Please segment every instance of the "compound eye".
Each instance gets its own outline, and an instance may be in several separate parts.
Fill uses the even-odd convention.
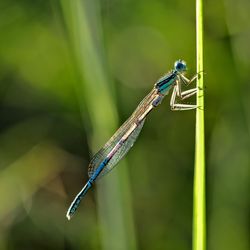
[[[183,71],[187,70],[186,69],[186,65],[184,61],[179,60],[179,62],[178,60],[175,64],[175,69],[180,72]]]
[[[183,64],[182,63],[178,63],[176,67],[176,68],[181,70],[183,68]]]

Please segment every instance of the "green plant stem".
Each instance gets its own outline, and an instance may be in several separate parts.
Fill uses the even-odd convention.
[[[196,0],[196,28],[197,60],[197,72],[199,73],[199,77],[197,81],[197,86],[198,90],[197,95],[197,103],[198,107],[196,113],[196,128],[195,151],[195,160],[194,183],[193,223],[193,250],[206,250],[206,232],[205,197],[205,149],[204,142],[205,144],[204,127],[204,96],[203,89],[204,91],[203,82],[203,11],[202,0]]]
[[[61,0],[62,7],[65,20],[76,63],[80,76],[79,82],[75,86],[79,98],[78,102],[81,107],[84,107],[88,110],[90,121],[93,131],[91,135],[89,134],[89,141],[94,153],[100,147],[101,143],[105,142],[118,126],[118,117],[115,103],[111,93],[112,87],[105,66],[105,59],[102,52],[101,39],[100,10],[99,1],[85,0],[87,1],[73,1]],[[129,249],[136,250],[136,239],[133,218],[131,195],[128,174],[125,166],[120,166],[121,169],[114,171],[108,178],[101,181],[102,188],[98,190],[97,195],[99,226],[101,230],[101,248],[105,250],[114,250],[119,249],[124,250]]]

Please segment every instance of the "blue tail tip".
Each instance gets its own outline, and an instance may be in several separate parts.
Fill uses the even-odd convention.
[[[69,221],[72,217],[72,215],[70,211],[68,211],[66,215],[66,216]]]

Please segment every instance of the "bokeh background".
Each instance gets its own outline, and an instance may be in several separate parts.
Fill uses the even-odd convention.
[[[156,249],[189,250],[192,245],[192,214],[195,112],[170,112],[168,96],[161,106],[150,114],[135,145],[114,171],[98,182],[85,198],[72,221],[66,221],[65,213],[74,196],[81,188],[87,179],[88,162],[94,154],[132,112],[141,99],[150,91],[155,81],[173,67],[174,61],[180,58],[186,60],[188,67],[187,77],[195,75],[195,1],[165,0],[89,0],[61,1],[1,0],[0,5],[0,224],[0,250],[15,249],[97,249],[118,250]],[[250,2],[246,0],[211,0],[204,2],[204,40],[206,147],[207,179],[207,244],[209,250],[250,250],[249,192],[250,114],[250,48]]]

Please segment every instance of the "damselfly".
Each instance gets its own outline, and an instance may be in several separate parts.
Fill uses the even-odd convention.
[[[172,110],[187,110],[194,109],[198,106],[189,104],[182,104],[176,103],[176,98],[178,97],[183,100],[193,95],[197,92],[197,88],[193,88],[182,92],[182,84],[188,85],[197,78],[197,74],[191,79],[186,78],[184,74],[186,70],[186,62],[179,60],[174,63],[174,69],[158,80],[151,91],[140,103],[134,112],[101,149],[95,154],[90,163],[88,171],[89,179],[83,188],[76,196],[69,208],[66,215],[69,220],[72,217],[79,205],[81,200],[97,179],[111,171],[114,167],[126,154],[133,145],[137,138],[144,124],[146,118],[150,111],[159,105],[165,96],[173,89],[170,104]]]

